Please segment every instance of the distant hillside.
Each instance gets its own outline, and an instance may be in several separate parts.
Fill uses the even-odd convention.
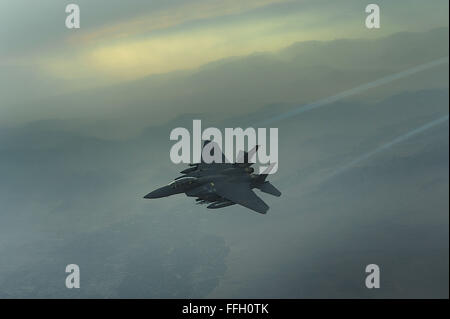
[[[92,90],[36,101],[35,106],[36,114],[21,112],[21,105],[10,111],[17,114],[17,119],[26,120],[35,118],[37,113],[43,119],[77,119],[79,127],[85,132],[108,138],[137,134],[144,127],[168,121],[184,113],[201,113],[206,118],[222,119],[232,116],[242,115],[243,110],[249,113],[267,105],[283,103],[307,103],[402,70],[434,60],[448,55],[448,28],[440,28],[424,33],[401,33],[375,40],[338,40],[327,42],[308,42],[295,44],[275,54],[260,54],[229,59],[207,65],[193,72],[180,72],[159,76],[155,76],[106,88]],[[404,89],[421,89],[439,87],[448,87],[448,67],[434,69],[414,77],[403,79],[399,87],[397,82],[382,88],[393,94]],[[428,76],[425,80],[420,81],[424,76]]]

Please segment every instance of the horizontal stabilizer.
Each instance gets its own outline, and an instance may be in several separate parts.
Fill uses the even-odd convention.
[[[277,197],[281,196],[281,192],[269,182],[265,182],[265,183],[258,187],[262,192],[270,194]]]
[[[261,214],[266,214],[269,208],[270,207],[252,191],[249,183],[235,183],[220,181],[215,184],[216,193],[223,198],[229,201],[243,206],[248,208]]]

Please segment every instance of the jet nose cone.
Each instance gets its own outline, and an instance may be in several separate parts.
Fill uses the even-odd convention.
[[[170,188],[167,186],[163,187],[162,187],[151,192],[144,196],[144,198],[149,199],[159,198],[168,196],[169,194],[170,196]]]
[[[145,199],[150,199],[157,198],[159,197],[157,191],[152,191],[154,192],[151,192],[144,196]]]

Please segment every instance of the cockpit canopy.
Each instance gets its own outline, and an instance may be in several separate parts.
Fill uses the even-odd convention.
[[[176,188],[190,184],[193,184],[199,178],[193,177],[182,177],[180,178],[175,180],[168,184],[170,186],[173,188]]]

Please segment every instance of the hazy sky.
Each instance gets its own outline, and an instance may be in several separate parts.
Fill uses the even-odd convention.
[[[191,298],[198,297],[309,298],[448,297],[448,74],[448,0],[377,1],[381,9],[381,30],[370,30],[365,27],[365,2],[358,0],[335,1],[315,0],[255,0],[75,1],[81,8],[81,29],[65,29],[65,1],[0,0],[0,297],[118,297]],[[213,212],[181,195],[169,199],[143,200],[143,195],[175,178],[184,167],[169,161],[169,131],[178,126],[190,127],[193,119],[203,119],[203,126],[244,127],[280,117],[284,112],[293,115],[270,124],[279,128],[279,172],[270,178],[283,194],[279,199],[259,193],[271,210],[264,217],[237,206]],[[382,270],[382,289],[369,291],[364,287],[365,265],[378,262]],[[69,291],[64,285],[66,264],[79,263],[82,273],[82,289]],[[330,97],[342,96],[302,114],[294,110]]]
[[[365,3],[360,1],[260,0],[240,1],[236,0],[150,1],[76,1],[81,10],[81,29],[68,31],[65,26],[65,1],[44,0],[32,5],[26,0],[0,0],[0,16],[3,26],[0,31],[0,83],[4,84],[0,92],[9,96],[13,94],[28,97],[53,95],[63,92],[135,79],[154,74],[195,68],[209,62],[233,56],[241,56],[263,51],[276,51],[298,41],[313,40],[325,41],[338,38],[377,37],[399,31],[424,31],[434,28],[448,25],[447,1],[435,0],[431,1],[411,0],[403,2],[379,1],[382,13],[382,29],[374,31],[365,28]],[[23,94],[18,87],[29,94]]]

